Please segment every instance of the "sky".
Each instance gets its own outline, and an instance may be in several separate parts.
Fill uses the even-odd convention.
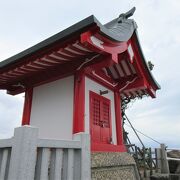
[[[179,58],[180,48],[180,0],[111,0],[113,1],[105,0],[92,1],[78,0],[71,1],[65,0],[36,0],[26,1],[22,0],[4,1],[0,0],[0,61],[18,53],[27,48],[55,34],[77,22],[93,14],[103,24],[117,17],[122,13],[127,11],[135,6],[136,11],[132,18],[137,22],[139,38],[142,48],[147,61],[151,61],[155,65],[152,73],[162,88],[157,93],[157,98],[153,99],[149,97],[137,101],[130,105],[127,111],[128,116],[135,128],[153,138],[159,142],[164,143],[170,148],[180,148],[180,62]],[[23,107],[24,94],[13,96],[7,95],[5,91],[0,90],[0,138],[7,138],[13,136],[13,129],[21,124],[21,120]],[[141,138],[146,146],[158,147],[158,144],[147,138],[140,135]],[[132,143],[139,143],[131,129],[125,125]]]

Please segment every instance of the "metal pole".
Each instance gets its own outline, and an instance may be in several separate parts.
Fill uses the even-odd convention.
[[[155,147],[155,164],[156,174],[158,172],[158,168],[157,163],[158,165],[157,153],[157,149]]]
[[[140,142],[143,147],[144,149],[145,147],[142,141],[136,131],[131,123],[126,115],[127,114],[124,114],[128,122],[136,135]]]
[[[154,174],[153,173],[152,164],[153,159],[152,161],[152,152],[150,147],[149,150],[149,154],[150,166],[150,175]]]
[[[144,177],[146,178],[147,177],[146,166],[146,151],[144,147],[143,148],[143,159],[144,173]]]

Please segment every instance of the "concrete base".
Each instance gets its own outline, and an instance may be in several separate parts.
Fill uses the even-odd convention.
[[[151,176],[150,180],[169,180],[169,174],[155,174]]]
[[[94,180],[138,180],[140,179],[139,176],[135,161],[134,160],[129,154],[125,152],[121,153],[117,152],[95,152],[91,154],[91,179]]]

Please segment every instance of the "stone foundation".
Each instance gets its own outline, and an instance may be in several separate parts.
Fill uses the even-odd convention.
[[[134,160],[128,153],[124,152],[123,153],[117,152],[95,152],[91,154],[91,176],[92,180],[138,180],[140,179],[139,176],[135,161]]]

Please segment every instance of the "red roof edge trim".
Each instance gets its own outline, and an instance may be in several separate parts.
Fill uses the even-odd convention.
[[[106,53],[111,54],[112,58],[112,60],[116,63],[118,63],[118,55],[126,51],[128,47],[127,44],[127,42],[116,42],[109,39],[98,32],[87,31],[87,32],[81,34],[81,43],[85,45],[91,49],[99,53]]]

